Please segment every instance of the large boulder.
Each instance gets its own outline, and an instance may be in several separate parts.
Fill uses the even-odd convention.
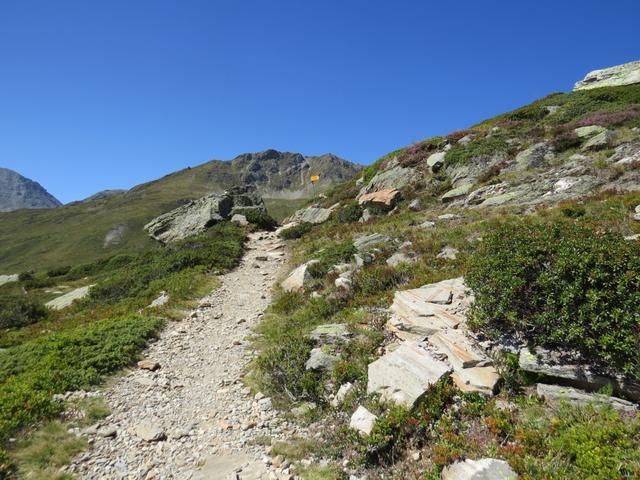
[[[589,404],[600,406],[606,405],[623,412],[637,412],[638,408],[634,403],[615,397],[600,394],[590,393],[570,387],[554,385],[541,384],[537,384],[536,388],[536,392],[538,396],[545,399],[548,403],[553,404],[565,402],[575,405],[581,406]]]
[[[156,218],[150,222],[144,227],[151,237],[163,243],[171,243],[203,232],[209,227],[218,222],[229,219],[234,213],[251,209],[265,210],[264,202],[258,194],[255,186],[251,185],[234,187],[220,194],[210,194],[188,203]]]
[[[589,72],[582,81],[578,81],[574,87],[574,91],[579,90],[584,90],[603,87],[626,85],[640,83],[640,61],[635,61],[624,64]]]
[[[294,223],[306,223],[319,224],[328,220],[332,212],[337,208],[338,204],[336,204],[329,208],[324,208],[315,206],[311,206],[297,211],[286,220],[287,222]]]
[[[401,192],[396,189],[386,189],[361,195],[358,199],[359,204],[365,206],[370,206],[374,205],[389,209],[394,207],[401,198]]]
[[[416,179],[416,169],[409,167],[402,167],[395,158],[383,169],[379,170],[373,178],[359,191],[359,196],[376,191],[391,189],[401,189]]]
[[[308,271],[308,267],[313,264],[318,262],[318,260],[312,260],[297,267],[288,275],[286,279],[281,282],[281,287],[286,291],[298,291],[304,289],[312,279],[310,272]]]
[[[517,169],[523,170],[540,167],[553,158],[553,150],[548,142],[541,142],[535,144],[524,150],[517,155],[515,160]]]
[[[450,371],[449,366],[436,358],[418,343],[412,342],[405,342],[392,352],[386,354],[368,366],[367,394],[379,393],[382,398],[411,408],[427,390],[441,378],[447,375]]]

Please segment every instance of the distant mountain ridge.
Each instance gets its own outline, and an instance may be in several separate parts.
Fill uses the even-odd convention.
[[[63,204],[53,196],[44,188],[39,183],[27,178],[12,170],[5,168],[0,168],[0,212],[8,212],[20,209],[28,209],[51,208],[59,207]]]
[[[270,212],[279,218],[283,218],[298,208],[315,194],[310,182],[310,175],[320,176],[315,193],[321,192],[336,184],[352,178],[362,167],[332,154],[306,156],[299,153],[283,152],[270,149],[262,152],[242,154],[231,160],[213,160],[197,166],[186,168],[124,191],[103,191],[81,201],[71,203],[52,210],[24,210],[0,214],[0,273],[23,271],[30,268],[44,268],[90,261],[113,254],[138,251],[148,246],[150,241],[142,227],[156,217],[190,201],[211,193],[219,193],[233,186],[248,183],[255,184]]]

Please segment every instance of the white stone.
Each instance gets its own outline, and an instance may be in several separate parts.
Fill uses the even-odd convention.
[[[614,86],[627,85],[636,83],[640,83],[640,61],[634,61],[628,63],[589,72],[582,81],[577,82],[574,87],[574,90],[584,90],[609,86]]]
[[[299,266],[293,270],[285,280],[281,282],[281,287],[286,291],[295,291],[303,289],[309,282],[312,277],[308,271],[308,267],[314,263],[318,263],[318,260],[312,260]]]
[[[337,407],[342,404],[348,395],[348,394],[352,392],[354,388],[353,384],[349,382],[341,385],[335,397],[331,402],[332,406]]]
[[[508,463],[502,460],[487,458],[477,460],[468,459],[464,461],[459,461],[444,468],[441,475],[441,480],[513,480],[517,479],[517,475],[511,468]]]
[[[20,279],[18,274],[14,274],[12,275],[0,275],[0,286],[9,283],[16,282]]]
[[[94,285],[90,285],[81,287],[71,291],[46,303],[45,306],[53,310],[61,310],[68,307],[75,301],[81,299],[85,297],[89,294],[90,290]]]
[[[411,408],[416,402],[428,389],[432,385],[450,372],[450,368],[443,362],[433,357],[430,353],[417,343],[413,342],[404,342],[394,351],[386,354],[368,366],[368,375],[367,394],[378,393],[383,399],[401,404]]]
[[[356,410],[352,416],[350,420],[350,428],[357,430],[361,434],[365,435],[369,435],[373,429],[376,421],[377,420],[377,416],[368,411],[365,407],[359,406]]]
[[[235,223],[241,226],[247,226],[249,223],[245,215],[238,214],[234,214],[231,218],[231,222]]]
[[[152,301],[150,305],[149,304],[149,308],[157,308],[163,306],[169,302],[170,298],[166,291],[162,291],[158,297]]]

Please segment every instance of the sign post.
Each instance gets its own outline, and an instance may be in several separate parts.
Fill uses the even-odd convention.
[[[315,187],[316,182],[318,182],[319,178],[319,176],[317,175],[312,175],[310,178],[313,190],[313,194],[314,198],[316,198],[316,194]]]

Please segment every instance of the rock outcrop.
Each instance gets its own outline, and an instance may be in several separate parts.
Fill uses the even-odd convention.
[[[616,66],[592,71],[587,74],[583,80],[577,82],[574,87],[574,91],[579,90],[586,90],[595,88],[626,85],[640,83],[640,61],[634,61]]]
[[[72,303],[89,295],[91,289],[94,285],[87,285],[89,286],[80,287],[71,291],[52,300],[46,303],[45,306],[53,310],[61,310],[68,307],[72,305]]]
[[[19,209],[45,209],[59,207],[62,203],[46,191],[39,183],[24,177],[12,170],[4,168],[0,168],[0,212],[7,212]]]
[[[502,460],[487,458],[477,460],[468,459],[464,461],[459,461],[451,465],[444,468],[441,477],[442,480],[515,480],[518,478],[516,473],[512,470],[508,463]]]
[[[151,237],[163,243],[171,243],[203,232],[209,227],[218,222],[229,219],[236,212],[251,209],[265,210],[263,199],[258,195],[256,187],[251,184],[239,187],[234,187],[221,194],[211,194],[177,208],[154,219],[144,227]]]

